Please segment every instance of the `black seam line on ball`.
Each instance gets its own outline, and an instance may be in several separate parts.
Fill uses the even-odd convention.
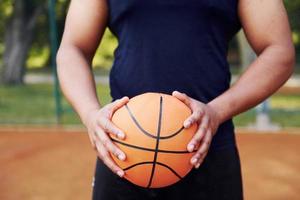
[[[157,162],[156,163],[156,164],[164,167],[168,169],[175,175],[180,179],[184,178],[182,177],[173,169],[169,166],[163,163]],[[154,163],[149,161],[147,162],[143,162],[137,163],[123,169],[125,171],[129,170],[134,167],[141,165],[148,164],[152,164]]]
[[[138,146],[129,144],[127,143],[122,142],[118,140],[112,138],[111,140],[119,144],[129,147],[141,150],[154,152],[155,150],[156,149],[152,149]],[[196,150],[192,151],[194,152],[184,151],[172,151],[168,150],[158,149],[157,151],[160,153],[166,153],[181,154],[192,153],[198,151]]]
[[[158,121],[157,134],[156,145],[154,154],[152,170],[151,174],[147,188],[150,188],[152,183],[153,178],[155,171],[156,164],[157,160],[158,151],[159,147],[160,134],[161,130],[162,112],[163,101],[163,97],[161,95],[160,97],[160,102],[159,117]]]
[[[161,136],[160,139],[168,139],[173,137],[180,133],[184,128],[183,125],[179,130],[172,134],[167,136]]]
[[[139,129],[146,135],[152,138],[158,139],[157,138],[157,136],[155,136],[148,132],[142,127],[134,116],[127,104],[125,106],[131,118]],[[171,134],[167,136],[163,136],[159,138],[161,139],[168,139],[175,136],[181,132],[184,128],[183,125],[181,128],[174,133]]]

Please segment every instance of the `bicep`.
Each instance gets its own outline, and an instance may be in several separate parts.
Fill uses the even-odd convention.
[[[253,49],[258,55],[267,47],[271,45],[279,45],[279,46],[291,48],[293,45],[291,37],[291,33],[289,24],[288,19],[284,5],[282,0],[239,0],[239,5],[238,7],[239,15],[242,25],[244,31],[249,43]]]
[[[86,56],[91,57],[93,56],[99,44],[103,34],[106,27],[107,13],[107,7],[106,0],[72,0],[69,8],[66,20],[64,34],[63,33],[62,45],[72,45],[78,47]]]

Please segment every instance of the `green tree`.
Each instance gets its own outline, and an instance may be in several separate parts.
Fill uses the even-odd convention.
[[[285,5],[288,12],[289,18],[290,23],[294,31],[295,31],[299,32],[300,30],[300,0],[285,0]]]
[[[14,0],[12,6],[12,13],[7,21],[5,25],[4,46],[5,46],[3,58],[2,81],[7,84],[19,84],[23,83],[23,76],[25,68],[25,63],[27,58],[28,52],[31,46],[34,36],[34,30],[36,26],[38,17],[41,14],[45,7],[45,4],[40,1],[39,2],[32,0]]]
[[[293,37],[295,45],[298,51],[298,55],[300,52],[299,53],[300,47],[300,0],[285,0],[285,5],[288,12],[289,19],[292,29],[293,33]]]
[[[40,67],[49,66],[50,46],[49,39],[49,30],[47,6],[48,0],[0,0],[0,33],[6,32],[0,36],[0,53],[2,60],[1,81],[7,84],[23,84],[23,76],[26,70],[26,65],[31,62],[29,58],[41,58],[43,61]],[[68,0],[58,0],[56,4],[58,31],[59,39],[61,36],[63,31],[65,19],[69,2]],[[3,54],[1,51],[1,44],[2,48]]]

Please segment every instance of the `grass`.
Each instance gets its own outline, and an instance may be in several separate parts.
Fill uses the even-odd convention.
[[[53,96],[53,86],[49,84],[29,84],[31,85],[17,86],[0,86],[0,124],[56,124],[55,111],[55,104]],[[64,98],[63,97],[62,104],[64,109],[64,113],[60,121],[64,124],[79,124],[80,122],[78,117]],[[97,90],[102,105],[109,103],[111,99],[108,86],[102,85],[98,85]]]
[[[0,86],[0,124],[26,124],[35,125],[54,124],[56,123],[55,112],[55,107],[53,95],[53,86],[49,84],[33,84],[35,85],[15,86]],[[270,115],[273,122],[284,127],[300,127],[300,95],[293,95],[285,96],[276,94],[270,100],[270,104],[272,108],[270,112]],[[64,107],[64,113],[61,119],[62,124],[67,125],[80,124],[80,121],[77,115],[73,111],[65,99],[62,99],[63,109]],[[255,121],[256,111],[253,109],[240,115],[235,117],[234,121],[237,126],[246,126]],[[98,96],[102,105],[108,104],[111,100],[109,86],[100,84],[97,87]]]
[[[0,122],[5,124],[6,123],[49,123],[54,122],[53,112],[54,108],[54,102],[52,96],[52,85],[29,85],[25,86],[0,86]]]

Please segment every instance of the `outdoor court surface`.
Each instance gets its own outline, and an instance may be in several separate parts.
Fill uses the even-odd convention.
[[[95,154],[90,145],[87,135],[82,131],[64,131],[61,129],[25,129],[19,128],[18,130],[6,129],[0,129],[0,200],[86,200],[90,199],[91,193],[91,183],[94,170]],[[241,158],[244,183],[244,189],[245,199],[252,200],[293,200],[300,199],[300,134],[263,134],[243,133],[237,135],[237,139]]]

